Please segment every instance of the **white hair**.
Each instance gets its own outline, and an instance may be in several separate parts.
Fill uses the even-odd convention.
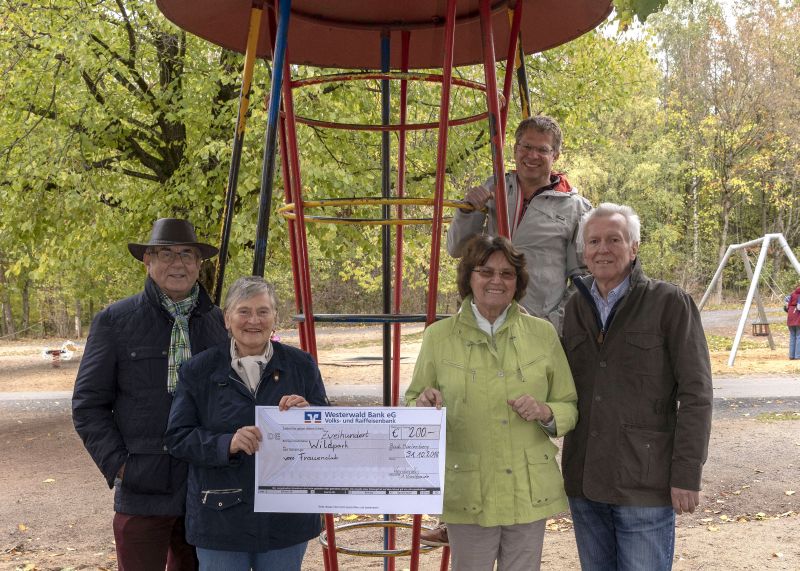
[[[602,217],[609,217],[618,214],[622,215],[626,220],[626,224],[629,240],[634,244],[638,245],[640,242],[640,219],[632,207],[609,202],[605,202],[584,214],[582,217],[578,234],[578,242],[581,249],[584,247],[584,235],[586,227],[591,220]]]

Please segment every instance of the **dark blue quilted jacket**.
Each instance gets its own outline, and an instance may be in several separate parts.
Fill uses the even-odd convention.
[[[74,424],[88,451],[111,487],[115,486],[115,511],[134,515],[183,515],[185,507],[187,465],[168,454],[164,439],[172,398],[167,389],[167,359],[173,320],[161,306],[156,284],[148,277],[143,292],[112,304],[100,312],[93,321],[75,384],[72,404]],[[198,303],[189,319],[190,340],[192,355],[227,340],[222,314],[201,286]],[[115,476],[125,463],[124,479],[121,483]]]
[[[255,476],[255,457],[240,453],[230,458],[229,449],[233,434],[238,428],[255,424],[255,406],[277,406],[284,395],[300,394],[313,406],[326,406],[328,402],[319,369],[310,355],[298,349],[274,342],[274,353],[263,373],[254,396],[232,369],[229,344],[221,345],[194,357],[181,368],[179,385],[169,421],[167,441],[174,455],[190,462],[186,520],[187,539],[191,544],[208,549],[255,552],[261,552],[288,547],[318,536],[321,527],[319,514],[297,513],[266,513],[254,511]]]

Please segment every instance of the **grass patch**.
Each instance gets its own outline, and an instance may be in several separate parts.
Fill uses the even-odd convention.
[[[710,352],[719,351],[728,351],[732,350],[734,338],[730,337],[710,334],[706,334],[706,338]],[[749,340],[743,337],[740,341],[739,346],[739,350],[756,349],[767,347],[767,342]]]
[[[796,411],[785,411],[783,412],[778,412],[762,413],[757,416],[757,420],[764,422],[782,421],[793,420],[800,420],[800,412]]]

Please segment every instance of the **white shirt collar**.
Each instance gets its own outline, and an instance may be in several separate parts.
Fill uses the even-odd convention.
[[[479,328],[491,337],[493,337],[495,331],[497,331],[502,325],[506,319],[508,311],[511,305],[507,306],[503,312],[495,319],[494,323],[489,322],[480,312],[473,299],[470,303]]]

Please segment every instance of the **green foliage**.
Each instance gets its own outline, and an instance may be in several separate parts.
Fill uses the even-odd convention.
[[[219,236],[243,58],[174,28],[149,0],[54,0],[46,4],[6,0],[0,20],[0,123],[0,272],[0,303],[9,300],[18,316],[24,295],[31,297],[33,320],[50,304],[94,303],[94,308],[140,289],[144,273],[127,253],[126,242],[144,239],[155,217],[183,216],[193,220],[202,239],[215,243]],[[591,202],[612,201],[632,204],[643,220],[642,260],[648,273],[696,289],[706,286],[727,243],[750,240],[769,232],[783,232],[792,245],[800,239],[798,177],[798,14],[776,0],[737,3],[735,24],[730,24],[715,1],[659,0],[615,0],[616,21],[563,46],[525,58],[535,112],[556,116],[565,132],[564,148],[557,165]],[[308,223],[307,236],[317,312],[381,311],[381,227]],[[297,125],[302,191],[305,199],[376,196],[381,194],[381,134],[375,133]],[[269,61],[256,64],[248,126],[242,157],[226,281],[251,272],[263,149],[264,105],[272,77]],[[293,91],[296,114],[320,120],[366,124],[380,123],[380,84],[372,80],[325,83]],[[485,121],[450,129],[444,195],[455,200],[492,173]],[[421,312],[430,275],[431,226],[404,226],[404,312]],[[266,275],[284,296],[283,315],[293,312],[288,223],[274,212],[285,201],[280,175],[273,196]],[[437,129],[408,132],[405,196],[434,196]],[[438,83],[410,81],[408,123],[437,122],[441,89]],[[454,86],[450,117],[466,117],[486,110],[482,92]],[[440,309],[454,310],[455,262],[441,249]],[[308,209],[309,214],[346,218],[380,218],[381,207],[354,206]],[[793,278],[774,256],[771,281],[787,288]],[[467,66],[454,71],[458,77],[483,83],[482,69]],[[432,207],[406,207],[404,217],[431,218]],[[336,72],[293,65],[296,78]],[[392,81],[392,122],[398,122],[399,81]],[[520,119],[516,90],[510,103],[509,132]],[[742,264],[725,272],[726,285],[736,287]],[[637,35],[617,33],[638,18]],[[513,168],[510,136],[505,151],[506,168]],[[397,165],[392,161],[392,194],[397,193]],[[391,132],[392,157],[396,156],[400,138]],[[397,227],[388,231],[393,252]]]
[[[623,29],[630,25],[633,21],[634,17],[640,22],[645,22],[650,15],[659,11],[667,4],[667,0],[614,0],[614,4],[618,21]]]
[[[663,71],[661,90],[667,130],[677,135],[674,148],[680,169],[675,172],[685,189],[686,237],[691,239],[692,270],[700,283],[706,283],[729,244],[749,241],[771,232],[782,232],[791,243],[797,240],[797,218],[800,206],[795,189],[798,178],[797,164],[783,162],[797,124],[798,84],[796,74],[797,40],[800,29],[797,12],[773,0],[758,3],[737,2],[733,7],[737,18],[726,17],[718,3],[712,0],[676,0],[662,13],[651,19],[657,42],[656,52]],[[736,273],[726,270],[726,279]]]

